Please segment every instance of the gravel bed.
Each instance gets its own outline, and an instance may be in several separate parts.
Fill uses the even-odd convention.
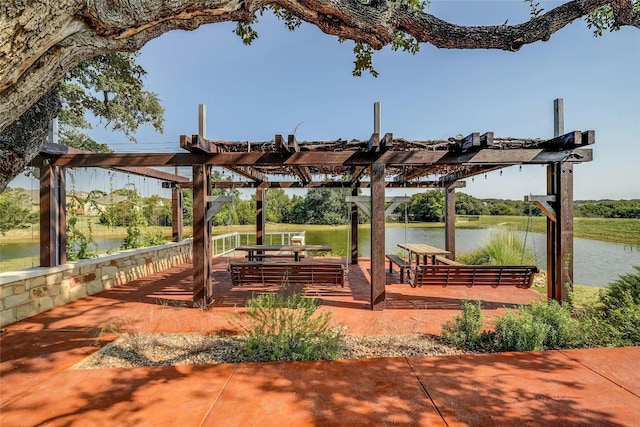
[[[126,368],[131,367],[188,365],[248,362],[240,356],[239,348],[240,340],[233,337],[224,337],[194,334],[134,334],[121,337],[106,346],[76,366],[77,369]],[[442,343],[439,338],[427,335],[360,336],[348,335],[343,338],[342,359],[391,357],[428,356],[459,354],[463,352]]]

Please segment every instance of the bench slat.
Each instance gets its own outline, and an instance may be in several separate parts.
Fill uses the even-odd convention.
[[[283,263],[247,262],[230,263],[230,270],[233,286],[251,283],[274,284],[282,285],[286,283],[307,284],[334,284],[344,286],[344,267],[340,264],[329,264],[325,263],[319,264]]]
[[[451,265],[440,264],[436,265],[422,265],[418,266],[418,273],[416,279],[417,284],[422,285],[461,286],[490,286],[494,287],[503,286],[515,286],[519,288],[529,288],[532,284],[534,275],[539,270],[534,266],[495,266]]]

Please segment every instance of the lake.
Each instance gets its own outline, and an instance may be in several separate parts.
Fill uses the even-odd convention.
[[[593,286],[604,286],[618,279],[622,275],[635,272],[632,266],[640,266],[640,247],[578,238],[574,238],[574,283]],[[397,243],[424,243],[441,248],[445,248],[445,232],[443,228],[388,228],[386,230],[386,253],[398,253]],[[488,229],[456,229],[456,252],[459,254],[473,251],[483,246],[490,236],[504,230],[498,227]],[[346,233],[342,230],[317,232],[313,231],[306,231],[306,243],[331,245],[336,252],[345,254],[348,246]],[[546,269],[546,235],[541,233],[530,233],[526,237],[528,249],[535,253],[537,266],[542,269]],[[361,228],[359,232],[359,256],[370,256],[370,240],[369,229]]]
[[[622,275],[634,272],[633,265],[640,265],[640,247],[585,239],[574,238],[574,281],[578,284],[594,286],[604,286],[616,280]],[[444,248],[444,228],[422,228],[386,227],[386,253],[398,253],[397,243],[424,243]],[[502,230],[498,228],[488,229],[456,229],[456,247],[458,254],[472,251],[484,245],[491,235]],[[332,245],[335,253],[346,254],[348,245],[345,228],[338,228],[334,230],[306,231],[306,244]],[[39,242],[26,242],[24,243],[4,243],[0,245],[0,260],[33,256],[38,256]],[[527,233],[527,248],[536,254],[536,262],[539,268],[546,269],[546,235],[539,233]],[[359,256],[370,256],[370,236],[368,227],[361,227],[359,233]],[[96,239],[102,251],[119,247],[121,239]]]

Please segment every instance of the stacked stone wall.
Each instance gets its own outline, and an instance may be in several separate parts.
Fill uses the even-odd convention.
[[[39,267],[0,274],[0,326],[4,326],[35,315],[84,297],[117,287],[137,279],[192,261],[192,242],[182,242],[126,251],[93,259],[79,261],[55,267]]]

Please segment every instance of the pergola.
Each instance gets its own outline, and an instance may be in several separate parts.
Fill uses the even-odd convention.
[[[439,188],[445,190],[445,242],[447,250],[455,255],[455,189],[465,186],[463,179],[515,165],[547,165],[547,194],[527,197],[538,205],[547,217],[547,277],[549,298],[563,301],[568,299],[573,276],[573,164],[592,160],[592,150],[586,147],[595,142],[595,131],[564,132],[562,99],[554,101],[554,139],[498,137],[492,132],[477,132],[444,140],[408,140],[380,133],[380,104],[374,104],[374,132],[368,140],[297,141],[294,135],[276,135],[272,140],[260,142],[211,140],[206,138],[205,107],[201,105],[199,135],[180,136],[180,147],[185,151],[177,153],[118,153],[100,154],[88,153],[55,144],[46,144],[33,164],[40,167],[41,195],[41,266],[51,266],[66,262],[64,250],[65,199],[64,169],[97,167],[115,169],[167,181],[172,188],[173,241],[182,240],[182,189],[191,187],[193,191],[193,301],[207,305],[213,293],[211,275],[211,219],[217,201],[211,194],[213,188],[254,188],[256,196],[256,243],[263,244],[265,225],[264,199],[267,188],[303,188],[326,187],[351,189],[351,264],[358,263],[358,205],[367,204],[371,221],[371,284],[370,307],[375,310],[385,309],[385,211],[387,207],[386,188]],[[245,182],[212,182],[211,167],[221,167],[249,180]],[[163,166],[192,166],[192,179],[151,169]],[[358,197],[358,189],[370,187],[370,197]],[[330,181],[325,177],[339,177]]]

